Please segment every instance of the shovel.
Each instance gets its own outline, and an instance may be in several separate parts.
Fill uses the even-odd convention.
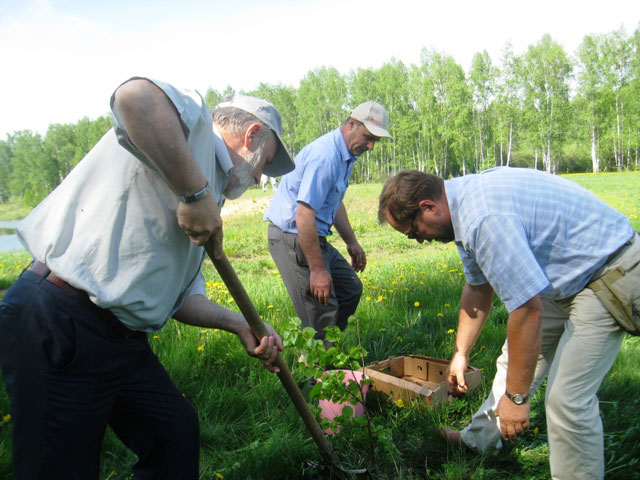
[[[280,370],[277,374],[286,391],[318,448],[323,459],[327,465],[341,474],[352,475],[366,474],[366,469],[348,470],[342,467],[341,463],[312,413],[295,381],[279,352],[274,363]],[[251,328],[254,334],[258,340],[270,334],[260,318],[254,306],[224,252],[220,259],[216,259],[213,254],[213,243],[210,239],[205,245],[205,250]]]

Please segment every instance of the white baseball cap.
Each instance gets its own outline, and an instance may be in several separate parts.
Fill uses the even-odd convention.
[[[377,102],[367,101],[357,106],[351,113],[351,117],[363,123],[370,133],[378,137],[386,137],[391,138],[391,136],[387,130],[389,122],[389,116],[385,108]]]
[[[233,96],[217,105],[217,108],[232,107],[240,109],[254,116],[260,121],[269,127],[275,134],[278,141],[278,146],[274,157],[271,162],[265,164],[261,172],[268,176],[275,177],[283,175],[293,170],[295,165],[281,138],[282,132],[282,116],[275,106],[266,100],[251,96],[235,94]]]

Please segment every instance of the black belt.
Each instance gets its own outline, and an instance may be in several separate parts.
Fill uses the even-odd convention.
[[[135,336],[146,336],[145,332],[132,330],[125,326],[110,310],[101,308],[91,302],[87,293],[70,285],[64,280],[52,273],[48,267],[43,263],[35,260],[28,269],[38,275],[42,275],[46,273],[45,280],[55,285],[64,291],[73,295],[77,295],[90,304],[95,309],[97,316],[107,323],[113,332],[120,338],[129,338]]]

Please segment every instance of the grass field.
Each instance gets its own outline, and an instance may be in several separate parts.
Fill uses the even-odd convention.
[[[189,327],[173,321],[149,340],[182,393],[197,409],[201,424],[201,479],[269,479],[328,478],[327,473],[313,467],[321,458],[278,380],[245,354],[236,338],[226,332]],[[329,438],[345,466],[367,468],[375,479],[549,479],[548,454],[542,388],[532,400],[532,429],[516,444],[493,456],[480,456],[448,445],[436,435],[439,426],[462,428],[487,394],[495,369],[494,365],[505,337],[506,309],[495,299],[493,311],[470,357],[471,364],[483,370],[483,385],[466,398],[432,410],[422,403],[400,405],[373,395],[367,405],[378,433],[372,452],[363,431],[347,429]],[[345,201],[353,228],[368,255],[368,267],[361,275],[365,288],[358,311],[361,343],[367,352],[366,362],[412,353],[449,359],[453,349],[459,296],[464,280],[456,249],[451,245],[419,245],[387,227],[376,224],[377,198],[382,185],[354,185],[349,188]],[[262,317],[277,328],[296,315],[267,248],[266,229],[260,209],[250,208],[273,194],[251,189],[246,209],[225,219],[225,250]],[[616,362],[599,391],[601,413],[604,421],[607,479],[639,479],[640,426],[635,417],[640,409],[640,337],[627,337]],[[629,217],[635,228],[640,231],[640,173],[568,176]],[[129,479],[135,459],[108,430],[104,444],[101,479]],[[13,479],[11,464],[9,402],[2,383],[0,394],[0,479]],[[25,253],[0,255],[0,288],[7,288],[30,261]],[[232,309],[237,308],[209,262],[203,266],[211,299]],[[297,352],[285,351],[284,356],[302,386],[305,379],[296,362]],[[347,347],[359,342],[354,328],[348,329],[345,341]],[[331,241],[344,253],[344,244],[337,238]],[[0,215],[16,209],[5,208]]]

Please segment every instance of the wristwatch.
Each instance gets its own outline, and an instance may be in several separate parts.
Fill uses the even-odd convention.
[[[198,201],[205,197],[209,192],[209,183],[207,182],[203,188],[192,194],[187,196],[180,196],[180,201],[184,203],[193,203]]]
[[[516,394],[512,394],[507,391],[505,391],[505,396],[510,399],[513,403],[517,405],[521,405],[525,404],[528,400],[529,399],[529,395]]]

